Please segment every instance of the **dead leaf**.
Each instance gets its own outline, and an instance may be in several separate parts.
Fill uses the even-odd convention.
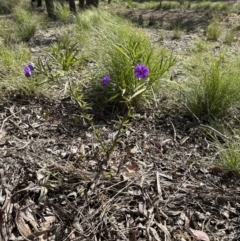
[[[0,140],[5,137],[6,133],[5,131],[0,131]]]
[[[156,222],[156,224],[159,228],[160,229],[163,231],[167,238],[167,240],[171,240],[171,235],[167,228],[167,227],[160,223]]]
[[[80,148],[79,149],[79,153],[83,156],[87,155],[86,154],[85,152],[85,148],[84,144],[81,144]]]
[[[136,237],[136,231],[134,230],[130,230],[129,233],[129,241],[136,241],[137,240]]]
[[[132,163],[133,164],[126,165],[126,170],[131,173],[139,171],[139,167],[137,165]]]
[[[45,176],[46,178],[47,173],[46,175],[46,170],[42,168],[43,169],[39,169],[36,173],[37,178],[39,181],[43,179]]]
[[[158,241],[162,241],[161,240],[157,232],[154,228],[150,227],[150,231],[154,238],[155,239]]]
[[[199,230],[195,230],[190,228],[190,230],[193,234],[194,235],[198,238],[199,241],[210,241],[209,237],[208,236],[205,232]]]

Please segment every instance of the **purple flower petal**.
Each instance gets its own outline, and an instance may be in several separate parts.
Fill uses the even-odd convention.
[[[32,73],[30,68],[28,67],[30,66],[25,66],[24,69],[25,76],[28,78],[31,77]]]
[[[28,64],[28,68],[29,67],[31,71],[34,71],[35,65],[33,62],[31,62]]]
[[[144,79],[148,77],[149,73],[149,71],[148,67],[142,64],[138,65],[135,67],[135,76],[140,79]]]
[[[110,76],[108,75],[107,75],[103,77],[102,82],[102,86],[107,86],[109,84],[110,80]]]

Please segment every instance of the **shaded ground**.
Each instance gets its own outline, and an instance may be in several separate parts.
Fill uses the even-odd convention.
[[[129,11],[124,10],[124,16],[131,19],[134,22],[143,25],[154,25],[154,27],[159,27],[167,29],[167,28],[172,29],[174,25],[179,24],[179,26],[187,31],[196,31],[199,27],[203,28],[207,26],[213,17],[212,12],[207,10],[203,11],[174,9],[168,10],[127,10]]]
[[[0,240],[97,240],[132,240],[171,240],[180,241],[199,240],[191,234],[197,230],[204,230],[213,241],[240,240],[240,190],[239,179],[215,166],[212,162],[217,155],[206,133],[209,128],[182,114],[167,108],[168,97],[161,99],[162,107],[157,110],[147,110],[143,113],[137,113],[120,137],[119,143],[104,168],[103,176],[98,175],[99,166],[104,160],[99,141],[94,134],[92,127],[81,119],[78,109],[67,99],[52,101],[35,98],[27,98],[17,95],[1,102],[0,109],[0,202],[1,209],[0,222]],[[94,113],[94,125],[98,128],[105,143],[110,143],[118,129],[118,123],[110,117],[101,113]],[[218,134],[213,130],[212,135]]]

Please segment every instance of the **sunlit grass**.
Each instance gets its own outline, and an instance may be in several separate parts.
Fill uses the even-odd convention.
[[[236,175],[240,175],[240,144],[238,140],[227,140],[225,145],[218,143],[216,145],[219,152],[219,160],[217,161],[217,165],[225,171],[231,172],[232,173]]]
[[[208,40],[210,40],[214,41],[218,40],[221,35],[221,34],[223,30],[221,24],[216,20],[215,20],[209,24],[207,28],[207,32],[206,32]]]
[[[144,64],[149,67],[150,73],[150,77],[154,83],[157,77],[156,83],[160,84],[160,79],[169,67],[166,66],[172,66],[170,54],[166,51],[160,50],[157,46],[153,46],[146,35],[140,30],[136,28],[129,22],[111,13],[103,11],[92,10],[84,13],[77,17],[77,23],[79,35],[86,37],[85,41],[81,40],[84,45],[84,49],[96,65],[97,69],[96,78],[97,82],[91,82],[94,89],[92,99],[97,104],[107,102],[110,100],[117,102],[124,102],[138,90],[134,89],[138,85],[134,76],[133,71],[134,67],[139,64]],[[110,75],[113,83],[112,87],[103,89],[100,83],[101,79],[105,75]],[[148,94],[143,96],[152,95],[153,90],[148,89]],[[143,97],[140,93],[138,97]],[[138,92],[141,89],[139,85]]]
[[[227,30],[229,31],[226,31],[224,38],[224,43],[228,45],[230,45],[235,41],[236,31],[232,30]]]
[[[55,12],[58,20],[63,21],[61,22],[65,22],[67,21],[70,14],[69,6],[65,5],[66,4],[56,3],[55,6]]]
[[[219,116],[227,113],[228,109],[235,106],[239,104],[240,98],[239,94],[240,88],[239,76],[240,72],[239,68],[240,64],[239,59],[235,59],[229,58],[223,54],[216,57],[196,55],[191,61],[192,68],[189,68],[188,76],[188,80],[186,82],[183,96],[186,104],[193,114],[199,117],[206,117],[210,118]]]
[[[193,45],[194,43],[193,51],[197,53],[200,52],[206,52],[210,49],[211,45],[210,46],[209,42],[206,41],[201,39],[199,39],[195,41],[194,41]]]
[[[9,45],[16,43],[17,37],[15,31],[15,27],[14,29],[15,24],[13,20],[11,19],[6,19],[8,18],[0,20],[0,27],[1,25],[0,32],[0,36],[2,39],[4,43],[4,44]]]
[[[6,46],[5,44],[1,43],[0,44],[0,86],[5,88],[8,89],[18,89],[22,86],[23,88],[25,78],[23,70],[24,64],[31,60],[31,56],[28,47],[23,44],[16,45],[12,46]]]
[[[41,24],[46,23],[46,21],[43,16],[40,16],[35,13],[33,13],[20,7],[16,7],[14,10],[13,15],[15,22],[15,30],[17,35],[21,40],[26,41],[30,40],[34,35],[38,29]]]

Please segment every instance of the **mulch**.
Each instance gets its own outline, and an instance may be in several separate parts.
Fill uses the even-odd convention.
[[[240,196],[239,179],[215,166],[213,162],[218,156],[207,135],[205,129],[188,116],[182,116],[166,108],[137,113],[121,133],[118,143],[106,164],[103,148],[111,143],[118,130],[118,120],[97,112],[94,121],[94,128],[82,119],[77,107],[69,100],[50,101],[38,98],[23,98],[16,95],[14,99],[0,103],[0,203],[1,209],[0,220],[0,240],[105,240],[199,240],[192,233],[202,230],[213,240],[239,240],[240,236],[239,214],[240,210]],[[96,130],[100,133],[101,139],[96,138]]]

